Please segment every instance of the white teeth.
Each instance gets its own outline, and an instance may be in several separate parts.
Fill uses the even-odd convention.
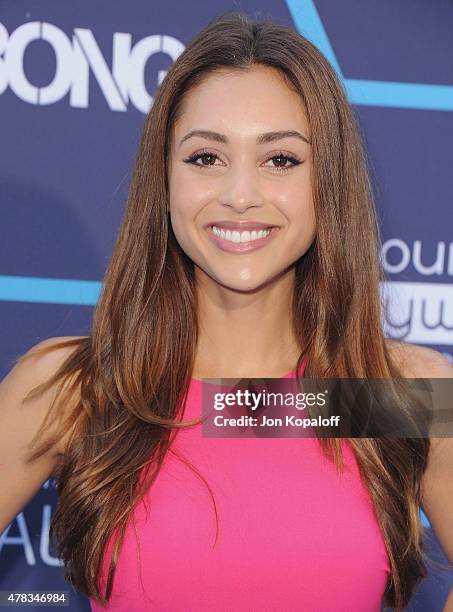
[[[236,231],[224,230],[213,225],[212,229],[213,233],[223,239],[235,243],[247,242],[259,239],[269,235],[271,228],[263,230],[255,231],[257,230],[250,231],[246,230],[242,232]]]

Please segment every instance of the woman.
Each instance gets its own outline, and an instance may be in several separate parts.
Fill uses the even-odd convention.
[[[191,421],[200,416],[200,379],[210,377],[343,377],[386,378],[399,376],[452,377],[452,366],[436,351],[385,341],[381,328],[379,239],[366,159],[353,113],[333,69],[313,44],[289,28],[231,13],[212,21],[177,59],[158,90],[143,131],[126,210],[88,337],[48,339],[26,353],[1,385],[4,449],[1,459],[9,465],[0,522],[3,529],[50,474],[56,475],[59,501],[51,526],[70,582],[89,596],[94,610],[155,609],[254,609],[379,610],[381,602],[401,611],[426,573],[419,509],[422,503],[446,551],[453,559],[453,541],[448,522],[453,496],[441,503],[439,491],[451,485],[428,439],[320,439],[208,440]],[[25,393],[27,417],[35,426],[32,432],[11,434],[18,425],[19,404]],[[46,420],[32,442],[48,427],[45,439],[22,461],[22,452],[45,415]],[[210,492],[216,519],[216,543],[212,546],[211,516],[203,494]],[[442,451],[443,465],[453,465],[451,448]],[[27,482],[21,494],[14,483]],[[175,423],[184,417],[191,427]]]

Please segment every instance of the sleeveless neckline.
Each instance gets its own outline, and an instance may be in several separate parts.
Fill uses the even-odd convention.
[[[283,376],[275,377],[273,377],[279,379],[293,377],[295,371],[294,369],[289,372]],[[203,379],[193,378],[191,378],[191,382],[194,383],[203,383]],[[215,377],[221,379],[226,377]],[[254,378],[252,377],[241,377],[244,378]],[[261,378],[259,377],[253,377],[256,378]],[[267,377],[270,378],[272,377]]]
[[[284,379],[287,378],[295,378],[296,367],[295,369],[294,367],[291,371],[282,376],[278,377],[265,377],[268,378]],[[201,384],[203,383],[203,379],[195,378],[191,378],[190,380],[191,384]],[[305,358],[302,362],[301,367],[301,374],[303,377],[304,373],[306,364],[306,360]],[[221,379],[226,377],[214,377],[216,378],[220,378]],[[253,378],[251,377],[241,377],[244,378]],[[257,378],[261,378],[259,377],[254,377]]]

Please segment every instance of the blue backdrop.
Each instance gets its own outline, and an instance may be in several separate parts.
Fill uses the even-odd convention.
[[[0,1],[0,194],[0,380],[11,369],[13,359],[38,341],[51,336],[88,334],[93,310],[124,207],[133,160],[145,114],[153,101],[153,92],[189,40],[212,18],[227,10],[240,10],[289,25],[311,39],[327,56],[343,80],[351,103],[355,105],[370,156],[383,241],[382,260],[390,281],[382,284],[383,298],[390,306],[390,321],[384,325],[389,336],[438,349],[453,361],[453,198],[451,140],[453,132],[453,4],[439,1],[414,0],[407,2],[348,0],[288,0],[184,2],[114,2],[106,0],[39,1],[26,0]],[[68,590],[59,559],[55,558],[48,540],[48,527],[57,496],[50,480],[0,536],[0,590]],[[432,571],[411,601],[410,610],[441,611],[453,579],[452,573]],[[421,515],[432,554],[446,562],[425,516]],[[86,599],[72,591],[69,610],[90,610]]]

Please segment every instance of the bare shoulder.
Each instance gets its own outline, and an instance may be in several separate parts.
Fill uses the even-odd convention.
[[[408,378],[430,378],[453,379],[453,366],[443,354],[431,348],[414,344],[405,343],[392,340],[386,340],[387,346],[393,359],[400,368],[403,375]],[[453,467],[453,447],[451,439],[430,437],[431,447],[430,456],[436,455],[437,451],[444,453],[444,447],[448,446],[449,448],[451,466]],[[425,476],[425,481],[429,480],[432,472],[428,470]]]
[[[43,383],[56,373],[62,364],[77,347],[84,336],[60,336],[48,338],[35,344],[24,353],[0,384],[0,408],[4,417],[10,410],[9,418],[20,418],[20,414],[32,426],[30,419],[36,417],[36,421],[42,420],[49,408],[51,402],[54,398],[56,389],[52,388],[31,402],[32,407],[24,407],[22,401],[32,389]],[[61,435],[60,444],[56,450],[59,454],[64,452],[65,437]],[[41,349],[53,349],[47,351]],[[10,412],[14,410],[14,415]]]
[[[79,341],[88,336],[58,336],[45,339],[32,346],[26,353],[28,362],[30,363],[29,373],[37,373],[48,374],[64,362],[64,361],[75,349],[79,345]],[[51,350],[41,354],[41,349],[53,348]]]
[[[386,345],[390,352],[391,356],[407,378],[453,378],[453,364],[440,352],[425,346],[401,342],[394,340],[386,339]]]
[[[2,486],[0,490],[0,533],[28,502],[50,476],[56,473],[66,446],[66,439],[69,432],[63,433],[58,430],[60,419],[64,421],[66,414],[56,415],[57,442],[32,461],[28,460],[32,444],[45,421],[57,392],[56,385],[52,384],[40,394],[30,395],[32,390],[49,380],[58,370],[70,353],[80,342],[81,337],[69,337],[65,336],[46,339],[33,346],[19,357],[14,366],[0,383],[0,462],[2,477]],[[64,411],[73,405],[75,399],[72,395],[64,407]],[[44,351],[48,348],[55,350]]]
[[[56,373],[65,361],[77,348],[80,344],[80,341],[88,336],[59,336],[46,339],[33,346],[27,353],[31,355],[30,376],[39,383],[42,380],[46,380],[51,376]],[[69,433],[63,431],[56,449],[59,454],[64,454]],[[35,357],[33,357],[34,350],[42,348],[51,348],[51,350]],[[67,405],[68,410],[77,403],[79,398],[77,396],[73,396]]]

